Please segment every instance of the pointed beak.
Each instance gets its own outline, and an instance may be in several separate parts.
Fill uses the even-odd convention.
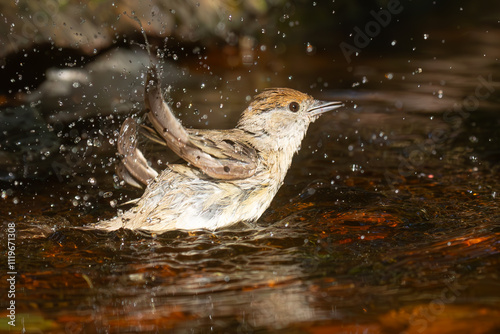
[[[343,103],[339,101],[320,101],[316,100],[315,102],[308,111],[307,111],[309,115],[316,116],[329,111],[337,109],[344,106],[344,103]]]

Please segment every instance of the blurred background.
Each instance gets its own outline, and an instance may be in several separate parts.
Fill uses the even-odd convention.
[[[165,63],[164,84],[171,85],[173,101],[184,114],[185,123],[193,125],[203,123],[197,114],[202,108],[211,113],[210,121],[221,127],[232,127],[248,99],[260,89],[273,86],[286,86],[314,94],[324,89],[350,89],[356,92],[397,87],[440,96],[440,102],[427,94],[411,97],[420,109],[450,108],[470,92],[457,82],[465,78],[446,78],[468,70],[471,77],[481,69],[496,65],[499,5],[487,2],[426,1],[417,3],[401,1],[331,1],[319,2],[270,0],[226,1],[69,1],[46,0],[40,1],[6,1],[1,3],[0,46],[0,104],[4,107],[29,107],[13,113],[41,125],[39,143],[31,143],[34,151],[50,154],[59,143],[53,135],[54,127],[74,137],[80,127],[88,131],[97,114],[101,123],[108,119],[141,112],[142,108],[143,73],[150,62],[143,33],[147,35],[154,57]],[[35,169],[44,177],[53,169],[37,165],[44,156],[24,151],[20,162],[19,155],[2,152],[7,174],[2,178],[11,179],[21,176],[34,176],[28,163],[35,161]],[[13,122],[7,111],[1,115],[7,128],[20,127],[25,133],[34,130]],[[5,136],[7,151],[17,150],[10,145],[16,141]],[[235,108],[223,108],[224,103],[236,103]],[[439,86],[449,85],[444,96]],[[198,112],[186,111],[187,107],[196,108]]]
[[[500,219],[498,202],[500,154],[500,3],[488,1],[396,1],[174,0],[8,1],[0,2],[0,222],[16,225],[16,312],[19,328],[28,332],[74,333],[133,332],[322,333],[495,333],[499,331]],[[128,188],[115,174],[116,143],[122,121],[129,116],[142,120],[145,72],[151,61],[160,64],[166,97],[185,126],[200,128],[232,128],[254,94],[267,87],[291,87],[323,100],[342,100],[347,106],[313,124],[275,201],[258,222],[215,233],[179,231],[157,235],[122,230],[111,233],[74,229],[116,215],[126,201],[142,196],[142,190]],[[177,159],[172,153],[143,139],[139,144],[153,166],[159,170]],[[0,331],[9,332],[14,328],[2,321]],[[0,244],[7,245],[7,233],[0,233]]]

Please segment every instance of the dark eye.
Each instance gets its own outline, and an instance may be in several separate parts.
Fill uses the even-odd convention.
[[[300,107],[299,103],[295,102],[291,102],[288,107],[289,107],[289,110],[293,112],[297,112],[298,111]]]

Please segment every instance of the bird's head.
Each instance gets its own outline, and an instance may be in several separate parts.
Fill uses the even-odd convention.
[[[298,150],[301,142],[307,131],[309,124],[315,121],[322,113],[336,109],[344,105],[340,102],[327,102],[319,101],[308,95],[292,89],[286,88],[273,88],[256,95],[248,107],[243,113],[238,123],[237,128],[256,135],[254,144],[258,149],[273,150],[290,148],[293,152]]]

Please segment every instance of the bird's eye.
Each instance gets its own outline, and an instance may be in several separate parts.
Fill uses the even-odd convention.
[[[290,111],[295,112],[297,112],[300,108],[300,106],[298,102],[291,102],[288,107]]]

